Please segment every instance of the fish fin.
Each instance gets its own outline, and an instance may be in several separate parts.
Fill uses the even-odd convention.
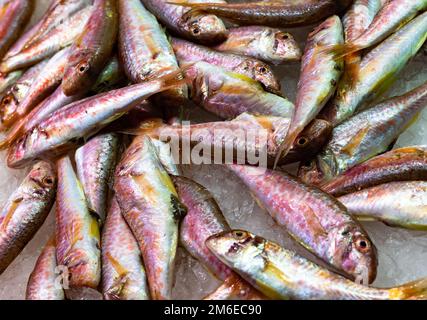
[[[122,278],[126,276],[129,272],[129,271],[120,264],[119,261],[114,258],[110,253],[111,252],[107,252],[106,255],[107,258],[110,262],[114,269],[117,273],[119,276],[119,278]]]
[[[351,86],[355,83],[359,76],[360,70],[360,56],[356,53],[357,54],[352,53],[354,54],[350,54],[346,57],[345,64],[345,76],[348,80]]]
[[[303,206],[307,209],[305,210],[301,210],[302,213],[307,224],[311,226],[313,237],[316,237],[314,238],[320,240],[323,238],[327,237],[328,232],[325,229],[320,222],[320,220],[317,215],[316,213],[308,204],[304,203]]]
[[[401,286],[395,288],[389,289],[389,298],[391,299],[408,300],[412,300],[425,299],[427,295],[427,278],[423,278],[418,280],[407,283]]]
[[[360,46],[354,45],[351,43],[346,43],[344,44],[339,44],[328,46],[324,46],[324,47],[320,49],[319,53],[333,54],[334,60],[339,60],[349,55],[350,54],[357,52],[363,49]]]
[[[7,212],[4,216],[3,219],[0,220],[1,228],[2,230],[6,230],[7,227],[13,216],[15,212],[18,207],[19,203],[22,202],[23,199],[22,198],[18,198],[18,199],[13,200]]]
[[[158,79],[162,81],[163,81],[163,86],[161,90],[159,91],[165,91],[167,90],[176,88],[187,84],[189,80],[185,78],[184,73],[185,75],[186,69],[187,70],[192,67],[194,63],[192,63],[182,67],[177,71],[170,73],[159,78]]]
[[[370,129],[369,125],[359,130],[357,134],[344,146],[343,145],[342,152],[343,152],[350,156],[352,156],[357,148],[360,144]]]
[[[206,11],[205,10],[206,5],[209,5],[209,3],[191,3],[185,0],[183,1],[176,0],[174,1],[168,1],[165,3],[174,5],[188,7],[192,9],[182,15],[182,19],[185,21],[194,14],[202,13]],[[219,4],[221,3],[215,3],[215,5]]]
[[[128,280],[127,277],[129,271],[120,264],[110,253],[111,252],[107,252],[106,255],[107,258],[118,275],[111,286],[111,287],[108,288],[104,294],[110,300],[121,300],[120,295]]]
[[[284,141],[280,144],[277,152],[276,155],[273,167],[275,170],[280,161],[282,159],[286,156],[292,147],[295,140],[300,132],[299,130],[293,130],[289,132],[288,132],[286,136]]]
[[[163,121],[162,119],[158,118],[151,118],[153,119],[149,119],[145,120],[140,124],[138,128],[129,129],[121,130],[120,133],[131,135],[146,135],[150,137],[157,138],[158,134],[158,130],[162,128],[163,127],[167,127],[167,126]]]
[[[204,300],[234,300],[238,299],[251,300],[266,300],[267,298],[262,294],[255,289],[244,280],[237,275],[236,274],[232,274],[224,280],[224,281],[218,288],[203,299]]]

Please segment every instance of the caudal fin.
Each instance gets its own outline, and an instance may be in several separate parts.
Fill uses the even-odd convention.
[[[422,300],[427,299],[427,277],[419,280],[414,281],[395,288],[389,289],[389,295],[390,299],[401,300]]]

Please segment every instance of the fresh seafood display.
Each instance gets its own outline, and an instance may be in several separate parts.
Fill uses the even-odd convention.
[[[0,0],[0,178],[0,296],[32,300],[169,300],[174,299],[245,300],[296,299],[307,300],[427,300],[427,275],[424,271],[427,222],[427,146],[426,133],[427,79],[427,0],[253,0]],[[412,248],[423,248],[423,254],[413,253]]]

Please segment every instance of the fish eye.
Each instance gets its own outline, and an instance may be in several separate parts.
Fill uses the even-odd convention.
[[[283,33],[285,34],[282,34],[281,38],[284,40],[285,40],[289,39],[289,35],[287,33]]]
[[[267,72],[267,68],[264,66],[260,66],[258,69],[259,72],[263,74]]]
[[[237,231],[233,231],[233,237],[237,240],[241,240],[245,239],[247,235],[246,232],[238,230]]]
[[[89,65],[86,63],[80,63],[77,68],[80,73],[84,73],[85,72],[89,69]]]
[[[42,182],[45,186],[52,186],[54,181],[53,182],[53,178],[51,177],[45,177]]]
[[[300,137],[299,139],[298,137],[297,144],[300,146],[304,146],[308,143],[308,139],[305,137]]]
[[[200,31],[199,27],[195,26],[197,27],[195,27],[192,29],[192,33],[196,35],[200,33]]]
[[[358,237],[355,241],[355,245],[357,250],[360,252],[364,253],[368,251],[369,251],[370,247],[369,241],[366,238],[362,237]]]
[[[12,101],[11,100],[10,96],[5,96],[2,101],[2,104],[8,104]]]

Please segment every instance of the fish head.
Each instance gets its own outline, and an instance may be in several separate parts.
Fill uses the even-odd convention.
[[[329,254],[332,264],[352,276],[355,280],[364,284],[371,284],[375,279],[377,271],[377,249],[361,226],[353,222],[349,222],[337,227],[334,231],[329,234],[330,240]]]
[[[274,54],[280,57],[284,57],[288,60],[293,61],[299,61],[302,56],[302,52],[298,44],[292,35],[289,33],[281,31],[277,31],[274,35],[274,42],[273,46]]]
[[[29,178],[40,187],[45,190],[48,191],[55,187],[57,180],[54,167],[50,162],[40,161],[34,165],[33,170],[29,173]]]
[[[185,28],[189,34],[199,42],[205,44],[212,44],[221,42],[225,40],[227,36],[227,30],[222,20],[217,17],[213,15],[191,15],[186,17]]]
[[[280,84],[276,78],[273,72],[271,67],[267,64],[261,61],[251,58],[247,58],[241,63],[237,66],[239,67],[234,70],[234,76],[237,76],[244,80],[248,82],[253,82],[258,81],[262,86],[266,90],[278,95],[282,95],[280,90],[281,90]]]
[[[210,236],[205,243],[209,250],[222,261],[232,266],[242,262],[242,257],[247,256],[253,258],[259,256],[262,251],[265,240],[250,233],[250,232],[242,230],[232,230],[223,232]]]
[[[1,99],[0,106],[0,121],[3,127],[4,126],[8,127],[11,123],[11,119],[14,118],[15,113],[19,105],[19,101],[18,101],[13,93],[14,92],[9,92]]]
[[[29,134],[31,133],[26,133],[18,138],[17,140],[12,143],[8,150],[7,159],[7,163],[9,167],[13,168],[17,168],[22,166],[22,161],[26,158],[27,154],[27,150],[26,145],[27,145],[27,141],[29,141]]]
[[[70,58],[70,63],[63,78],[61,86],[63,91],[67,96],[71,96],[76,95],[82,92],[90,89],[97,75],[94,71],[91,66],[92,54],[88,52],[80,52],[76,53],[76,56]]]

